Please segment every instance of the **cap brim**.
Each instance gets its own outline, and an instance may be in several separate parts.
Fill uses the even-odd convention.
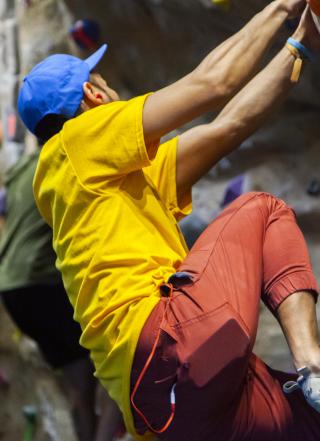
[[[100,61],[105,53],[108,47],[108,45],[107,44],[103,44],[98,50],[85,60],[84,60],[87,65],[89,66],[89,69],[91,72]]]

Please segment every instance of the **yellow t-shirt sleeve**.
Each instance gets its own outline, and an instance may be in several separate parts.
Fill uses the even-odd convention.
[[[155,158],[151,161],[151,165],[144,169],[145,174],[151,179],[159,194],[161,199],[166,206],[173,214],[177,220],[180,220],[191,213],[192,209],[192,202],[191,189],[189,195],[188,193],[182,202],[181,200],[179,205],[177,196],[176,175],[176,161],[177,153],[178,137],[176,137],[160,145],[157,151]]]
[[[62,141],[67,154],[76,173],[82,184],[96,190],[103,190],[107,180],[120,178],[149,165],[151,159],[154,155],[158,145],[145,146],[143,127],[143,107],[148,95],[144,95],[127,101],[119,101],[100,106],[85,112],[78,117],[73,119],[65,124],[62,133]]]

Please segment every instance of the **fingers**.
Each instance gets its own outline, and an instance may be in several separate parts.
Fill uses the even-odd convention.
[[[315,12],[311,10],[312,16],[314,22],[316,27],[319,34],[320,37],[320,15],[316,14]]]
[[[314,52],[320,52],[320,34],[315,24],[313,17],[312,17],[309,5],[307,5],[303,12],[297,29],[293,35],[293,38],[301,42]]]
[[[289,17],[288,15],[288,19],[293,19],[299,17],[302,13],[306,6],[306,0],[286,0],[285,3],[285,5],[288,11]]]

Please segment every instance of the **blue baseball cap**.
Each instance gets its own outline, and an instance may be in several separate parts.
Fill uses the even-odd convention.
[[[83,83],[89,80],[90,73],[99,62],[106,51],[108,46],[104,44],[86,60],[82,60],[72,55],[62,54],[51,55],[35,66],[25,78],[19,92],[18,101],[18,109],[21,119],[29,130],[34,133],[39,122],[47,115],[51,114],[60,115],[71,119],[77,111],[83,98]]]

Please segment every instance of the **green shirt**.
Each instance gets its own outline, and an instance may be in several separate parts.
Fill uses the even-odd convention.
[[[0,243],[0,291],[22,288],[26,286],[42,284],[49,285],[56,284],[61,281],[60,274],[55,267],[56,256],[52,248],[52,234],[51,230],[41,217],[35,204],[32,187],[33,178],[39,154],[37,152],[30,155],[24,155],[8,173],[5,181],[6,189],[6,221]]]

